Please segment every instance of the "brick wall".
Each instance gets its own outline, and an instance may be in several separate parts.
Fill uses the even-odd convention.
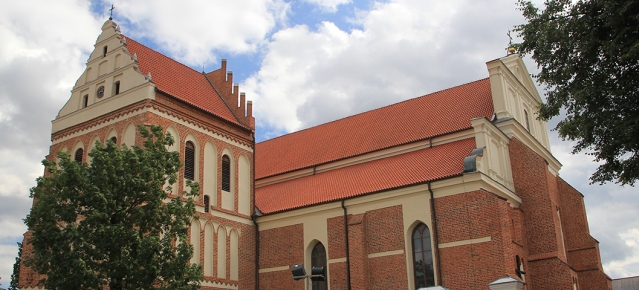
[[[579,289],[611,289],[609,288],[594,288],[588,285],[604,285],[608,284],[601,270],[601,275],[586,275],[588,278],[580,278],[581,274],[575,271],[586,265],[600,265],[600,260],[596,245],[587,231],[587,223],[581,195],[563,181],[549,172],[547,163],[544,159],[514,137],[510,142],[509,147],[515,191],[522,199],[521,212],[524,223],[525,239],[522,244],[527,251],[523,255],[526,261],[526,277],[527,289],[573,289],[573,283],[579,280]],[[587,279],[595,276],[600,280],[595,281]],[[584,250],[583,246],[590,247]]]
[[[577,271],[580,290],[593,289],[611,289],[611,279],[603,271],[599,250],[598,243],[589,233],[588,225],[583,197],[580,193],[561,178],[557,178],[557,183],[561,200],[562,220],[566,237],[566,243],[568,254],[568,264]]]
[[[442,275],[442,285],[450,289],[487,289],[487,285],[491,282],[507,275],[514,276],[515,262],[515,252],[512,240],[512,210],[506,200],[486,191],[481,190],[437,198],[436,203],[436,211],[439,239],[440,244],[490,237],[490,241],[463,244],[440,249],[440,260]]]
[[[259,251],[259,269],[263,269],[294,265],[304,263],[304,246],[303,224],[298,224],[289,226],[259,231],[260,240]],[[290,269],[283,270],[268,272],[259,274],[260,289],[304,289],[304,280],[293,281]]]

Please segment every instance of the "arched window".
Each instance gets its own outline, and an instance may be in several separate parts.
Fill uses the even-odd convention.
[[[431,242],[429,229],[426,225],[422,223],[415,228],[412,235],[413,257],[415,288],[435,286],[434,273]]]
[[[311,266],[320,267],[324,267],[326,274],[327,261],[325,248],[321,242],[318,242],[312,250],[311,257]],[[326,281],[313,281],[312,288],[314,290],[328,290]],[[329,277],[324,277],[327,279]]]
[[[184,177],[185,179],[194,180],[195,166],[195,148],[194,144],[190,141],[187,141],[185,147],[185,156]]]
[[[82,163],[83,161],[83,148],[78,148],[75,153],[74,160],[78,163]]]
[[[208,195],[204,195],[204,212],[209,212],[210,204],[209,196]]]
[[[113,143],[117,145],[117,137],[114,136],[110,138],[110,139]]]
[[[231,190],[230,181],[231,183],[231,168],[230,159],[228,155],[223,155],[222,158],[222,190],[225,191],[230,192]]]

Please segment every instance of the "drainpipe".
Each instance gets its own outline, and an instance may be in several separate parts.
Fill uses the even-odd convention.
[[[350,270],[349,248],[348,227],[347,214],[347,210],[345,206],[345,201],[344,199],[341,201],[341,205],[343,209],[344,215],[345,238],[346,261],[347,271],[347,289],[351,290]]]
[[[255,198],[255,189],[256,185],[255,180],[255,165],[256,161],[255,156],[256,156],[255,149],[256,149],[255,134],[252,134],[253,140],[253,151],[252,174],[252,195],[253,209],[254,213],[251,217],[253,221],[255,228],[255,285],[254,289],[259,290],[259,248],[260,244],[259,233],[259,226],[256,220],[257,218]]]
[[[431,211],[431,219],[433,227],[433,232],[435,244],[435,252],[437,267],[436,266],[437,272],[437,285],[440,286],[442,285],[441,267],[439,249],[439,244],[437,226],[435,207],[435,203],[434,194],[431,188],[431,182],[428,182],[428,189],[430,193],[431,203],[430,201]]]

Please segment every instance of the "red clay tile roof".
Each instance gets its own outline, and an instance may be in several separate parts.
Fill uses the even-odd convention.
[[[185,102],[240,126],[244,126],[240,124],[219,95],[208,81],[203,74],[192,69],[185,65],[180,63],[129,38],[126,38],[127,48],[132,55],[137,53],[139,68],[145,76],[151,71],[152,80],[155,84],[157,89]]]
[[[487,78],[473,82],[349,117],[265,141],[256,145],[256,175],[257,179],[333,161],[449,133],[471,128],[470,120],[479,117],[491,117],[494,112],[489,79]]]
[[[287,181],[266,186],[256,189],[256,205],[262,213],[267,214],[304,207],[399,187],[432,181],[461,174],[463,170],[463,158],[469,156],[476,145],[474,137],[463,140],[372,161]]]

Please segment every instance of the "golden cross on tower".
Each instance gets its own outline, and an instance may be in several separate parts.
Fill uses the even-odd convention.
[[[110,11],[110,15],[109,20],[112,20],[113,10],[115,9],[113,3],[112,6],[109,10]]]
[[[507,50],[507,55],[509,55],[515,53],[515,49],[513,45],[512,46],[512,41],[511,32],[512,31],[508,30],[507,35],[509,38],[509,44],[506,50]]]

